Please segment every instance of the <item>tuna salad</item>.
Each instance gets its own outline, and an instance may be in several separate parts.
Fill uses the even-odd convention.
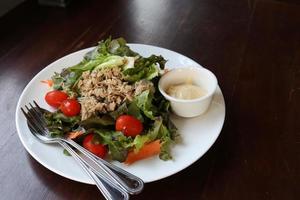
[[[167,160],[172,159],[171,148],[175,143],[178,136],[176,128],[170,119],[169,102],[162,96],[158,90],[158,80],[163,73],[166,61],[162,56],[152,55],[148,57],[144,57],[131,50],[123,38],[113,39],[109,38],[100,42],[96,48],[86,54],[81,62],[73,66],[67,67],[60,72],[55,73],[50,80],[43,81],[51,85],[51,89],[45,96],[45,101],[51,106],[57,108],[55,112],[44,110],[44,116],[47,122],[48,129],[53,137],[60,136],[65,136],[75,141],[91,152],[100,157],[111,160],[116,160],[126,164],[130,164],[136,161],[157,155],[163,160]]]

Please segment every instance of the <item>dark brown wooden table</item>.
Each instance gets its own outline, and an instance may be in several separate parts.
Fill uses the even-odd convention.
[[[96,187],[75,182],[62,177],[46,169],[33,159],[23,147],[17,135],[15,124],[15,110],[18,99],[23,89],[33,76],[48,64],[65,55],[83,48],[95,45],[97,41],[110,35],[114,37],[123,36],[130,42],[156,45],[177,51],[193,59],[214,72],[217,76],[226,100],[226,120],[220,136],[211,149],[199,160],[191,166],[177,174],[159,181],[147,184],[142,194],[131,199],[187,199],[191,200],[202,199],[212,200],[231,199],[255,200],[262,199],[295,200],[300,198],[300,173],[299,169],[300,159],[300,1],[292,0],[172,0],[161,1],[157,0],[107,1],[82,1],[76,0],[67,8],[39,7],[32,1],[27,1],[0,19],[0,103],[1,107],[0,122],[0,200],[83,199],[103,199]]]

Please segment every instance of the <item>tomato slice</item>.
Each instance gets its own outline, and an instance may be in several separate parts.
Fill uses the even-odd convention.
[[[62,102],[60,108],[59,106],[60,110],[64,113],[63,114],[70,117],[75,116],[79,114],[81,109],[79,102],[75,99],[67,99]]]
[[[143,130],[143,125],[141,122],[141,121],[130,115],[122,115],[117,118],[115,127],[116,131],[121,131],[127,136],[133,136],[133,137],[140,134]]]
[[[53,107],[58,108],[62,103],[62,102],[68,98],[68,95],[64,92],[58,90],[54,90],[49,92],[45,95],[45,99],[47,103],[48,104]]]
[[[98,143],[94,141],[93,142],[94,134],[90,134],[86,136],[83,141],[83,147],[85,148],[94,154],[101,158],[104,158],[107,152],[107,148],[102,144]]]

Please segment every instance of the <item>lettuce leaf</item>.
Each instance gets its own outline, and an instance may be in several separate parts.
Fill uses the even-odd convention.
[[[106,61],[110,56],[109,55],[103,56],[105,55],[100,55],[96,58],[91,60],[84,60],[82,61],[78,64],[68,68],[66,68],[70,71],[75,71],[75,72],[77,71],[82,73],[83,72],[88,70],[92,70],[97,66]]]
[[[124,162],[127,156],[128,151],[129,149],[132,145],[132,139],[133,138],[124,136],[123,133],[115,131],[99,130],[94,130],[95,133],[99,135],[101,139],[101,143],[108,146],[109,152],[108,152],[111,158],[111,159],[116,160],[120,162]]]
[[[138,119],[142,122],[144,122],[144,118],[141,112],[141,111],[134,102],[132,102],[127,105],[126,102],[125,102],[114,111],[109,113],[109,116],[116,120],[120,115],[126,114],[131,115]]]
[[[109,115],[105,115],[101,117],[97,116],[98,117],[92,117],[82,121],[78,124],[87,129],[92,128],[101,128],[109,126],[114,126],[115,123],[113,117],[112,119]]]
[[[124,58],[120,56],[112,55],[113,56],[109,56],[103,60],[104,61],[95,67],[94,66],[94,70],[108,68],[118,67],[124,65],[125,63],[125,58]]]
[[[140,109],[139,108],[135,103],[136,102],[133,102],[129,104],[128,108],[128,112],[127,112],[128,114],[133,116],[138,119],[143,123],[144,122],[144,118],[142,114]]]
[[[151,55],[149,58],[140,57],[135,61],[134,66],[135,67],[131,68],[124,69],[122,73],[124,74],[126,80],[130,82],[135,82],[144,79],[151,80],[156,77],[159,76],[159,71],[163,69],[164,69],[166,61],[162,56]]]
[[[159,71],[158,67],[154,64],[150,65],[146,73],[145,79],[150,80],[151,80],[159,75]]]
[[[67,133],[77,128],[78,128],[78,124],[80,121],[80,116],[68,117],[66,116],[62,113],[59,110],[54,112],[50,112],[46,110],[43,110],[43,115],[45,119],[47,126],[48,129],[51,135],[51,136],[55,137],[56,136],[62,136]]]
[[[110,112],[109,114],[115,121],[120,115],[128,113],[128,108],[126,102],[124,103],[118,107],[115,111]]]
[[[142,135],[137,135],[133,141],[134,151],[137,152],[143,147],[145,143],[148,143],[157,139],[161,128],[162,122],[162,120],[156,120],[153,125],[152,127],[146,134]]]
[[[136,96],[135,97],[133,101],[136,105],[143,113],[145,116],[152,120],[154,120],[156,112],[157,112],[157,108],[156,107],[152,105],[152,98],[153,100],[152,93],[148,90],[147,90]]]
[[[126,40],[123,38],[119,38],[112,40],[110,36],[108,39],[100,41],[97,48],[98,53],[103,55],[110,54],[121,56],[137,56],[138,54],[130,49],[126,44],[127,44]],[[91,54],[92,56],[92,53]]]
[[[163,119],[159,117],[160,118],[157,118],[153,124],[151,129],[145,134],[136,136],[133,142],[134,150],[136,152],[137,152],[143,147],[145,143],[148,143],[153,141],[159,139],[161,143],[160,156],[159,154],[160,159],[164,160],[168,160],[172,159],[170,148],[171,146],[174,142],[171,137],[170,133],[168,129],[163,123]]]
[[[174,142],[171,138],[170,132],[166,126],[162,124],[160,130],[161,143],[161,147],[160,151],[159,158],[163,160],[168,160],[172,159],[171,153],[170,149],[171,149],[170,147],[173,143]]]

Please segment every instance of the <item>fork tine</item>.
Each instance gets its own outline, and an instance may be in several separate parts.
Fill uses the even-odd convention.
[[[44,126],[43,127],[37,119],[36,115],[35,117],[34,115],[30,109],[25,105],[25,106],[28,111],[28,115],[30,116],[29,120],[34,126],[35,127],[36,127],[37,132],[44,135],[47,135],[47,130]]]
[[[34,126],[36,125],[36,122],[33,122],[32,119],[31,114],[26,113],[22,107],[21,109],[27,120],[27,124],[30,130],[30,131],[34,137],[35,137],[42,142],[46,142],[45,137],[44,139],[45,135],[41,134],[41,132],[38,127]],[[27,109],[28,111],[28,108],[29,107],[25,106]]]
[[[38,110],[34,107],[33,107],[31,103],[28,104],[30,105],[32,112],[33,110],[33,114],[37,117],[36,118],[42,125],[42,127],[47,127],[47,125],[44,119],[44,117],[40,111],[36,111]]]
[[[41,108],[34,99],[33,102],[35,105],[39,110],[40,112]]]
[[[29,116],[24,110],[21,106],[21,111],[22,111],[27,120],[29,120],[30,117]]]
[[[30,103],[29,104],[30,107],[38,117],[40,114],[40,113],[36,111],[35,107]]]
[[[35,104],[34,110],[40,114],[42,119],[46,119],[44,117],[43,111],[42,113],[42,108],[39,106],[35,100],[33,100],[34,106]],[[43,120],[45,128],[46,126],[47,128],[47,122],[46,124],[45,120]]]
[[[25,105],[26,108],[28,112],[27,113],[22,109],[23,112],[27,119],[27,121],[35,130],[36,131],[40,130],[39,129],[36,125],[37,124],[35,120],[34,122],[34,117],[30,111],[30,109]]]
[[[42,111],[42,109],[40,107],[36,102],[37,101],[33,101],[34,105],[35,105],[34,109],[41,115],[43,114]]]
[[[27,111],[27,115],[30,110],[26,104],[25,107],[26,108],[28,112]]]
[[[27,114],[21,106],[21,110],[26,118],[27,118]]]
[[[29,112],[33,115],[34,115],[36,120],[41,123],[44,124],[45,124],[44,120],[42,120],[42,117],[40,113],[33,107],[31,103],[29,103],[30,107],[30,108]]]
[[[34,110],[40,114],[42,119],[43,119],[44,125],[46,128],[47,126],[47,124],[45,120],[44,113],[42,112],[42,108],[35,102],[37,101],[33,101],[34,105],[35,105]]]
[[[26,117],[28,121],[32,121],[32,117],[33,119],[34,117],[30,111],[30,110],[27,106],[26,104],[25,107],[27,111],[26,113],[22,108],[24,114]]]
[[[27,119],[27,123],[31,132],[34,134],[32,135],[37,135],[33,132],[31,131],[34,130],[36,132],[38,132],[37,128],[32,124],[32,121],[30,116],[25,112],[23,108],[21,108],[21,110],[26,118]]]

